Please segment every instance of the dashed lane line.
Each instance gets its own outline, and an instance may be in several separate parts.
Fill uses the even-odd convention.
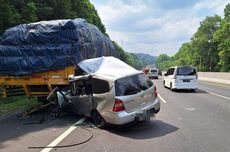
[[[86,120],[86,119],[87,118],[83,117],[74,124],[57,138],[46,147],[54,147],[56,146],[65,138],[72,132],[76,129],[78,124],[80,124]],[[49,152],[54,148],[45,148],[40,152]]]
[[[159,94],[158,95],[158,96],[163,103],[167,103],[165,99]]]
[[[213,95],[224,98],[228,100],[230,100],[230,98],[219,94],[217,94],[213,92],[208,91],[204,91],[206,92]]]

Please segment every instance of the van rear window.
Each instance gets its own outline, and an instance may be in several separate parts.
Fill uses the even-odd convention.
[[[177,75],[196,75],[196,71],[195,68],[188,67],[184,67],[182,68],[178,68],[177,71]]]
[[[151,70],[151,72],[157,72],[157,70]]]
[[[144,74],[137,74],[139,75],[135,75],[123,78],[115,81],[115,92],[116,96],[122,96],[135,94],[143,90],[145,90],[149,88],[153,85],[152,81]]]

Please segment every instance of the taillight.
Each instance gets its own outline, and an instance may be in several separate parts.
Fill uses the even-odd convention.
[[[117,112],[125,110],[124,104],[122,100],[118,99],[115,99],[114,107],[113,108],[113,112]]]
[[[157,91],[157,89],[155,85],[154,88],[154,96],[157,97],[158,96]]]

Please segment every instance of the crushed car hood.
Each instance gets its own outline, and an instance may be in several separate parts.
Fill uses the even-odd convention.
[[[84,60],[79,63],[78,66],[87,73],[89,74],[100,75],[105,75],[110,76],[116,79],[119,78],[134,74],[142,73],[142,72],[135,69],[124,62],[114,57],[98,57],[100,58],[96,58]]]

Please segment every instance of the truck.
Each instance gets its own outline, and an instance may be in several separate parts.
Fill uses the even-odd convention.
[[[8,96],[9,92],[15,92],[18,90],[13,90],[8,88],[20,88],[29,97],[46,97],[56,87],[62,88],[68,86],[68,76],[74,74],[76,65],[81,61],[85,59],[106,56],[119,56],[113,45],[112,41],[106,36],[95,26],[82,19],[78,18],[76,19],[55,20],[47,21],[42,21],[34,23],[23,24],[7,29],[0,38],[0,96]]]
[[[36,73],[26,76],[12,76],[4,75],[0,76],[0,86],[2,91],[2,95],[3,97],[7,97],[8,96],[7,92],[7,88],[14,86],[22,87],[24,91],[26,96],[31,97],[38,97],[38,99],[43,99],[48,96],[51,91],[55,88],[57,87],[61,88],[66,87],[69,85],[68,78],[69,75],[73,75],[77,67],[73,66],[69,66],[65,68],[64,69],[51,71]]]

